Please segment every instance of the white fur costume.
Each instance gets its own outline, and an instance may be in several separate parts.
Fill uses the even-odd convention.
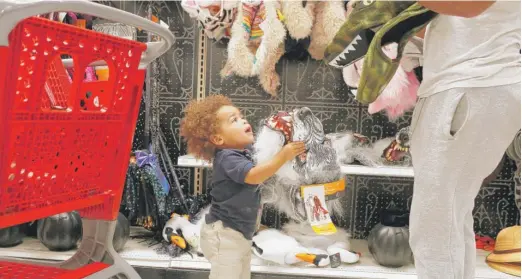
[[[221,73],[221,77],[224,78],[234,74],[243,77],[258,76],[261,85],[265,91],[272,95],[277,95],[277,90],[280,84],[280,78],[275,69],[276,64],[284,53],[284,42],[286,35],[286,31],[282,22],[280,21],[278,12],[280,6],[278,1],[244,0],[238,1],[238,5],[236,18],[232,26],[230,41],[228,43],[228,56],[226,64]],[[247,14],[249,9],[253,9],[257,12],[264,12],[265,18],[259,26],[264,34],[258,38],[251,38],[248,28],[255,28],[255,18]],[[251,25],[245,28],[245,20]]]
[[[291,37],[297,40],[303,39],[310,36],[310,44],[308,51],[313,59],[322,60],[324,56],[324,52],[329,43],[332,41],[336,33],[345,21],[345,9],[343,1],[336,0],[324,1],[307,1],[303,6],[303,1],[287,0],[282,0],[282,12],[286,15],[285,25]]]
[[[225,78],[234,74],[243,77],[257,76],[263,89],[272,96],[276,96],[280,83],[280,76],[275,70],[275,66],[284,53],[284,44],[286,37],[286,31],[294,39],[299,40],[310,37],[310,43],[308,50],[313,59],[320,60],[324,57],[324,51],[344,22],[346,13],[343,2],[338,0],[330,1],[307,1],[303,6],[303,1],[287,0],[265,0],[243,0],[238,2],[236,17],[231,29],[231,36],[227,47],[228,53],[227,63],[221,72],[221,77]],[[253,8],[257,11],[265,12],[266,17],[259,26],[263,32],[262,38],[251,38],[248,28],[245,28],[245,20],[249,19],[248,9]],[[254,28],[254,23],[249,27]]]
[[[384,138],[371,143],[369,139],[365,137],[367,141],[362,143],[360,139],[362,136],[349,131],[332,133],[326,135],[330,142],[330,144],[336,151],[338,162],[341,164],[352,164],[356,161],[366,166],[377,167],[385,165],[402,166],[411,166],[411,156],[409,152],[410,142],[411,137],[409,127],[407,127],[400,130],[395,137]],[[398,155],[391,158],[387,158],[382,155]],[[394,142],[399,144],[394,145]]]
[[[335,234],[326,236],[315,234],[307,220],[303,201],[300,195],[300,186],[305,185],[332,182],[340,179],[342,175],[334,151],[328,144],[324,145],[325,137],[320,120],[314,116],[308,108],[302,108],[293,112],[293,126],[292,141],[304,141],[307,147],[306,165],[302,166],[295,160],[288,162],[270,179],[261,185],[262,203],[271,205],[280,212],[284,213],[294,221],[283,226],[283,231],[307,249],[316,249],[330,255],[340,252],[341,262],[350,263],[358,261],[359,255],[349,252],[349,234],[340,227]],[[255,151],[254,156],[257,163],[261,163],[270,159],[281,150],[285,143],[285,138],[282,133],[263,125],[258,135],[254,147]],[[276,244],[278,239],[271,243],[267,240],[257,244],[255,235],[253,241],[264,250],[268,251],[267,255],[274,254],[283,257],[294,250],[283,251]],[[343,211],[340,199],[326,201],[331,214],[342,215]],[[264,255],[259,256],[264,259],[279,262]],[[258,234],[262,236],[263,230]]]

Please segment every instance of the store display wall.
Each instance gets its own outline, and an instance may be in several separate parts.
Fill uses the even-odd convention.
[[[401,128],[409,125],[411,113],[393,123],[389,122],[383,114],[369,115],[366,107],[356,102],[342,79],[341,72],[311,59],[303,61],[290,61],[283,57],[277,66],[277,71],[281,76],[281,86],[278,97],[271,97],[264,92],[257,83],[257,78],[246,79],[237,77],[221,80],[219,73],[226,61],[226,43],[207,41],[206,82],[206,95],[223,94],[231,98],[237,106],[241,108],[248,119],[255,128],[259,120],[278,110],[306,106],[310,107],[323,122],[325,132],[352,130],[370,137],[374,140],[393,135]],[[167,137],[170,156],[175,163],[178,156],[186,154],[186,149],[179,135],[179,125],[183,110],[189,100],[195,97],[197,78],[196,60],[198,26],[182,9],[178,1],[152,1],[154,13],[167,23],[177,39],[175,46],[153,65],[152,85],[153,99],[153,120]],[[347,191],[344,201],[347,214],[338,224],[350,230],[355,238],[366,238],[370,230],[378,221],[379,213],[381,209],[393,206],[408,210],[411,203],[414,179],[361,176],[352,176],[347,178]],[[520,217],[514,201],[514,187],[512,177],[515,163],[506,158],[501,175],[493,182],[482,188],[475,202],[474,218],[476,232],[484,235],[495,236],[501,228],[516,224]],[[177,167],[176,170],[182,184],[186,186],[186,191],[192,191],[192,180],[193,170],[189,168]],[[126,10],[143,14],[150,2],[133,2],[123,1]],[[265,211],[264,222],[278,227],[283,219],[278,217],[276,213],[269,209]],[[135,141],[135,148],[141,145],[140,138],[144,131],[137,130]],[[205,170],[206,182],[211,176],[211,170]],[[141,114],[140,123],[145,115]]]

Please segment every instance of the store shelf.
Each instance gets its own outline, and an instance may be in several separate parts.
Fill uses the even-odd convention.
[[[344,174],[349,175],[379,176],[400,177],[414,177],[413,168],[409,167],[389,167],[385,166],[381,167],[371,167],[359,165],[341,165],[341,170]],[[207,168],[212,166],[208,162],[197,159],[190,155],[186,155],[178,157],[178,166],[189,167]]]
[[[374,262],[368,251],[366,240],[351,240],[352,250],[362,252],[362,257],[359,263],[351,265],[343,265],[337,268],[318,268],[311,266],[285,267],[267,263],[254,256],[252,260],[252,272],[256,273],[301,276],[309,278],[319,277],[344,278],[356,278],[360,279],[371,278],[394,279],[412,279],[417,278],[413,265],[400,268],[388,268],[380,266]],[[201,270],[210,270],[210,265],[204,258],[187,255],[177,258],[171,258],[165,255],[160,255],[155,252],[153,247],[149,247],[148,243],[141,240],[131,239],[121,253],[122,257],[132,265],[137,266],[180,269]],[[36,239],[26,238],[22,244],[11,248],[0,248],[0,257],[16,257],[52,261],[63,261],[73,255],[74,251],[60,252],[51,252]],[[486,252],[479,250],[477,257],[476,279],[511,279],[515,277],[501,273],[489,268],[485,263]],[[132,235],[139,233],[143,229],[137,228],[132,228]]]
[[[200,160],[191,155],[184,155],[178,157],[178,166],[186,167],[190,167],[207,168],[211,167],[211,163],[210,165],[207,161]]]
[[[37,239],[35,238],[25,237],[23,243],[17,246],[8,248],[0,248],[0,257],[10,257],[42,260],[53,261],[63,261],[69,259],[75,252],[74,250],[59,252],[50,251]],[[142,242],[143,239],[131,239],[126,244],[124,249],[119,254],[132,265],[137,266],[142,266],[164,268],[169,267],[172,258],[165,255],[160,255],[155,252],[153,248],[148,247],[148,243]],[[131,236],[145,233],[149,233],[145,230],[138,227],[131,227]]]

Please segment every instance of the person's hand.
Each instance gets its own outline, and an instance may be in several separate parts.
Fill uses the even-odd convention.
[[[305,152],[306,151],[306,147],[304,143],[305,142],[292,142],[287,144],[286,144],[280,152],[283,157],[285,161],[289,161],[293,159],[297,156]]]

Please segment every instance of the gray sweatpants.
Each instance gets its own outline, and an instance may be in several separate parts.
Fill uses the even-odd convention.
[[[414,254],[418,279],[463,279],[474,278],[474,272],[476,257],[472,212],[474,207],[474,200],[484,179],[495,169],[520,127],[521,105],[520,83],[504,86],[484,88],[458,88],[445,91],[419,100],[414,112],[412,123],[412,142],[411,151],[415,176],[413,196],[410,217],[410,244]]]

